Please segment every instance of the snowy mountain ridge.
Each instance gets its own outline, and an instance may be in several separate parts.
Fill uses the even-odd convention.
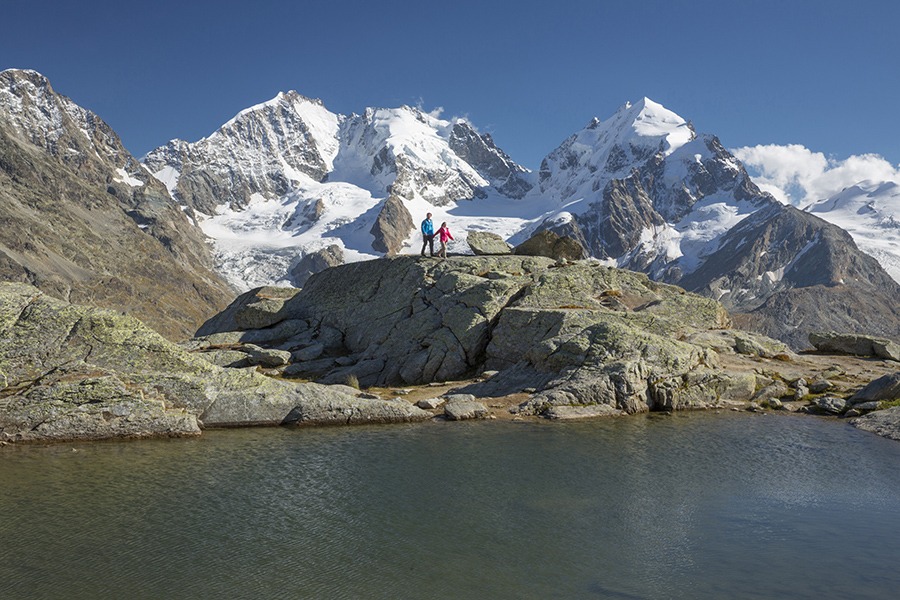
[[[782,204],[755,184],[740,161],[712,135],[698,134],[689,122],[648,99],[625,105],[606,121],[594,119],[549,154],[535,174],[518,165],[487,136],[478,132],[464,119],[448,119],[412,107],[372,108],[349,116],[332,113],[320,102],[289,91],[242,111],[210,135],[192,144],[178,139],[148,154],[143,167],[123,149],[116,135],[99,118],[58,96],[47,107],[40,76],[32,72],[0,72],[0,126],[5,122],[14,161],[23,140],[63,162],[75,178],[90,175],[91,194],[127,217],[136,231],[150,234],[186,266],[207,264],[203,234],[213,239],[215,269],[239,290],[274,283],[296,283],[310,274],[297,263],[313,254],[339,262],[421,250],[417,223],[430,212],[436,225],[447,220],[454,235],[450,252],[467,252],[466,231],[491,231],[516,244],[543,228],[577,239],[587,256],[713,297],[763,332],[803,348],[809,330],[827,328],[900,336],[899,285],[870,257],[860,252],[849,234],[815,215],[837,215],[871,233],[872,248],[878,240],[888,261],[896,244],[892,240],[897,200],[894,187],[875,183],[849,187],[843,195],[804,211]]]
[[[445,120],[414,107],[372,108],[347,116],[330,113],[321,102],[290,91],[242,111],[213,134],[193,144],[175,140],[147,155],[145,164],[195,216],[203,231],[215,240],[219,266],[231,283],[243,289],[270,283],[290,283],[289,270],[301,256],[335,243],[343,248],[348,261],[378,256],[373,229],[391,196],[413,224],[431,211],[436,222],[448,221],[456,234],[450,250],[465,253],[465,230],[491,230],[517,244],[539,228],[578,232],[591,255],[617,266],[646,271],[655,277],[675,281],[697,269],[719,246],[720,238],[739,222],[772,200],[755,186],[741,164],[714,136],[697,134],[690,122],[648,98],[624,105],[606,121],[595,118],[546,156],[536,174],[518,165],[486,135],[481,135],[463,119]],[[414,252],[419,250],[414,226],[391,252]]]

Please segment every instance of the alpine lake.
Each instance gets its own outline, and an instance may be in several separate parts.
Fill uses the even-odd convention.
[[[840,420],[788,415],[708,412],[642,415],[584,422],[448,422],[339,428],[208,430],[199,438],[0,447],[0,599],[399,598],[604,598],[619,599],[898,598],[900,587],[900,443],[857,430]]]

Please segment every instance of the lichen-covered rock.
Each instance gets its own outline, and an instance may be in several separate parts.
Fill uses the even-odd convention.
[[[395,255],[402,247],[404,242],[415,227],[413,220],[401,197],[395,193],[391,193],[383,205],[370,231],[374,238],[372,246],[376,251],[383,252],[389,255]]]
[[[623,414],[622,411],[618,410],[607,404],[595,404],[593,405],[576,405],[552,406],[545,411],[545,416],[552,420],[576,420],[602,417],[617,416]]]
[[[300,290],[284,287],[267,286],[253,289],[240,295],[224,310],[206,321],[198,330],[195,335],[200,337],[219,332],[258,329],[268,327],[283,320],[279,313],[285,302],[296,294]]]
[[[263,348],[253,344],[245,344],[239,347],[241,351],[245,352],[248,362],[252,365],[257,365],[265,367],[278,367],[286,365],[291,361],[292,356],[291,352],[283,350]]]
[[[548,229],[545,229],[537,232],[513,250],[514,254],[519,255],[538,256],[547,257],[557,260],[579,260],[589,256],[587,249],[578,241],[573,238],[559,235]]]
[[[809,342],[818,350],[822,352],[834,352],[862,356],[874,356],[890,360],[900,361],[900,344],[886,338],[882,338],[865,335],[851,334],[841,334],[831,332],[827,333],[809,333]]]
[[[824,396],[819,398],[815,398],[811,403],[811,408],[816,411],[832,414],[842,414],[849,406],[845,399],[832,396]]]
[[[478,396],[537,390],[523,412],[541,412],[552,406],[606,404],[621,412],[702,407],[749,396],[753,378],[711,372],[718,360],[712,345],[692,341],[692,336],[730,326],[730,318],[718,302],[685,292],[678,287],[651,282],[646,275],[610,268],[592,260],[560,264],[547,257],[508,255],[500,256],[451,257],[448,261],[432,262],[406,256],[342,265],[318,274],[279,311],[284,320],[262,330],[241,331],[242,342],[258,331],[274,330],[289,322],[300,325],[293,336],[277,338],[277,348],[293,351],[293,363],[283,370],[285,376],[313,379],[323,383],[342,383],[355,376],[362,386],[419,384],[463,378],[488,369],[500,372],[475,386]],[[730,348],[736,345],[737,332],[728,332]],[[208,334],[206,339],[228,335],[222,331]]]
[[[486,406],[476,400],[473,396],[465,394],[447,396],[447,402],[443,405],[445,417],[449,420],[457,421],[462,420],[483,419],[488,417],[490,413]]]
[[[363,419],[382,420],[382,409],[375,405],[361,405],[354,391],[311,383],[296,384],[268,378],[250,369],[223,369],[180,346],[167,341],[135,319],[110,311],[68,304],[45,295],[27,284],[0,283],[0,370],[4,393],[0,401],[0,441],[21,441],[188,435],[198,434],[198,426],[264,424],[280,424],[295,408],[328,400],[332,405],[358,408]]]
[[[475,255],[506,255],[511,253],[511,249],[509,245],[501,236],[495,233],[482,231],[467,231],[467,243]]]
[[[298,404],[284,419],[285,424],[302,425],[342,425],[384,423],[413,422],[431,418],[432,414],[404,401],[392,401],[358,398],[349,402],[341,398],[320,398]]]

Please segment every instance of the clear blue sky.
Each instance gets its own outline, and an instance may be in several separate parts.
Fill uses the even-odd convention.
[[[319,1],[218,1],[4,0],[0,13],[0,68],[32,68],[49,77],[55,89],[102,116],[120,135],[128,148],[139,156],[175,137],[193,141],[209,134],[239,111],[289,89],[321,99],[331,111],[349,114],[369,106],[390,107],[406,104],[445,108],[444,116],[466,116],[520,163],[536,169],[542,157],[595,116],[606,119],[625,101],[647,96],[694,122],[699,131],[717,134],[726,146],[797,143],[839,158],[861,153],[878,153],[896,165],[900,162],[900,1],[778,0],[521,1],[465,0],[436,3],[423,0]]]

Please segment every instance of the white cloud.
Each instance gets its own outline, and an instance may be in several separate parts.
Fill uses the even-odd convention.
[[[874,154],[855,155],[843,160],[826,157],[823,153],[814,152],[801,145],[794,144],[785,146],[775,145],[763,145],[739,148],[731,151],[744,164],[755,183],[783,202],[801,206],[830,197],[844,189],[864,181],[878,182],[889,181],[900,183],[900,170],[882,157]]]

